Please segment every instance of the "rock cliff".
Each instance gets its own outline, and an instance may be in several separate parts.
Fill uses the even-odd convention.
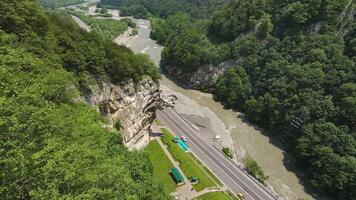
[[[120,128],[124,144],[130,149],[140,149],[147,145],[149,141],[149,129],[155,117],[155,111],[160,105],[160,93],[158,85],[149,78],[147,78],[136,83],[132,81],[119,85],[112,84],[109,80],[101,80],[90,87],[90,92],[85,96],[86,102],[95,107],[108,119],[109,126],[113,127]]]
[[[215,87],[215,83],[219,77],[221,75],[230,67],[236,65],[237,60],[228,60],[223,62],[216,66],[212,65],[203,65],[199,67],[198,68],[195,72],[188,72],[190,73],[185,72],[179,68],[174,66],[166,66],[165,69],[168,73],[169,74],[185,82],[190,88],[202,90],[206,92],[211,92],[213,91]]]
[[[118,85],[111,83],[109,79],[104,80],[103,78],[96,81],[96,84],[91,85],[85,97],[86,102],[96,108],[103,116],[107,118],[109,127],[114,127],[120,129],[124,144],[130,149],[143,149],[149,142],[149,136],[150,128],[155,118],[155,111],[164,107],[173,107],[176,98],[173,94],[163,94],[158,85],[152,79],[148,77],[136,83],[132,81]]]

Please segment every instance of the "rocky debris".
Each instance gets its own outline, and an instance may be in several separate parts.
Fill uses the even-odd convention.
[[[175,105],[176,100],[178,99],[176,95],[172,92],[170,92],[170,93],[166,91],[160,90],[160,96],[159,107],[157,108],[162,109],[168,107],[174,107]]]
[[[201,66],[194,72],[185,72],[180,68],[173,66],[166,66],[165,68],[169,74],[176,77],[180,80],[183,80],[190,88],[202,90],[206,92],[213,92],[215,83],[219,77],[220,76],[229,68],[235,65],[236,65],[236,60],[228,60],[223,62],[216,66],[212,65],[205,65]]]

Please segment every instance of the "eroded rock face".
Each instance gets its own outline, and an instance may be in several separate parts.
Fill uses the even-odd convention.
[[[140,149],[146,146],[149,141],[149,130],[155,116],[155,111],[159,105],[160,101],[160,93],[158,85],[149,78],[147,78],[135,84],[131,81],[122,85],[116,85],[107,80],[103,80],[90,87],[91,93],[86,95],[86,101],[90,104],[98,109],[108,120],[111,127],[121,127],[121,132],[124,143],[130,149]]]
[[[216,66],[212,65],[205,65],[198,67],[198,69],[194,72],[185,72],[180,69],[180,68],[173,66],[166,66],[165,68],[169,74],[183,81],[188,84],[188,86],[194,89],[197,89],[202,90],[208,92],[213,92],[215,83],[219,77],[220,76],[229,68],[237,64],[235,60],[228,60],[224,62],[223,62]]]

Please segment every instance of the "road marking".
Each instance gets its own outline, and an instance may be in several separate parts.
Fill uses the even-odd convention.
[[[216,168],[220,171],[221,171],[222,174],[225,174],[226,177],[232,181],[232,183],[238,184],[235,180],[225,173],[223,169],[221,169],[221,166],[217,165],[216,162],[209,157],[206,158],[209,159],[214,166],[215,164],[215,168]],[[160,116],[162,121],[166,121],[177,129],[178,132],[180,132],[180,128],[178,127],[169,119],[161,112],[163,114]],[[201,150],[195,143],[191,143],[192,144],[189,146],[194,146],[196,151],[197,150],[199,151],[203,154],[207,154]],[[245,190],[243,189],[239,186],[239,185],[235,185],[240,189],[238,190]],[[164,120],[162,120],[162,117],[166,119]],[[220,179],[219,180],[223,182],[225,182]],[[225,183],[223,183],[226,185],[229,185]],[[189,136],[188,137],[189,139]]]
[[[278,199],[273,195],[271,194],[259,183],[241,169],[235,165],[232,164],[231,161],[227,160],[227,158],[221,155],[221,153],[217,150],[206,144],[202,145],[203,144],[205,143],[204,140],[201,140],[198,131],[191,127],[189,123],[186,121],[172,108],[173,109],[166,109],[164,110],[167,115],[172,118],[172,121],[175,122],[184,129],[188,127],[192,132],[198,133],[198,134],[193,134],[191,133],[186,130],[184,131],[186,131],[188,135],[192,134],[191,136],[196,140],[201,141],[203,141],[201,142],[196,143],[202,146],[200,148],[201,148],[208,152],[204,154],[209,154],[214,157],[217,161],[220,159],[225,159],[225,161],[230,161],[226,163],[221,163],[223,167],[227,168],[241,183],[242,181],[242,186],[248,190],[260,198],[260,194],[263,194],[263,196],[267,196],[273,199]],[[248,185],[245,185],[243,180],[247,181],[254,187],[258,188],[258,193],[248,187]],[[237,173],[238,171],[239,175],[238,177],[234,172],[229,169],[234,167]],[[182,123],[182,124],[178,123],[178,121],[173,119],[175,115],[178,120],[179,118]],[[213,154],[209,153],[212,151],[216,151],[218,156],[217,158],[215,154]],[[185,124],[185,126],[182,125]]]
[[[241,179],[241,178],[246,180],[250,182],[253,186],[257,188],[261,186],[255,184],[255,183],[250,181],[249,178],[251,177],[244,177],[247,175],[243,174],[242,175],[241,169],[240,169],[235,166],[231,165],[229,166],[222,162],[219,162],[220,159],[227,159],[224,157],[217,157],[209,152],[213,149],[205,148],[205,146],[196,141],[200,141],[201,140],[194,137],[196,136],[192,136],[186,128],[186,127],[181,124],[186,124],[187,123],[182,120],[180,120],[184,123],[180,124],[176,121],[173,118],[167,110],[163,110],[161,113],[169,120],[171,121],[171,124],[178,123],[175,127],[179,130],[181,129],[185,131],[187,135],[194,139],[196,142],[196,146],[200,147],[200,148],[205,150],[207,152],[203,152],[207,157],[211,157],[210,159],[221,164],[222,165],[218,167],[221,168],[225,168],[226,172],[225,173],[228,177],[232,176],[242,183],[238,183],[235,179],[234,182],[240,185],[247,194],[251,194],[259,199],[264,199],[261,196],[252,189],[249,188],[249,186],[245,185]],[[230,170],[231,167],[235,168],[236,172],[238,172],[241,177],[237,176],[234,172]],[[259,192],[261,192],[265,195],[264,191],[259,190]],[[192,129],[189,127],[189,123],[187,128]],[[267,193],[267,196],[271,195]],[[194,130],[193,132],[198,132]],[[248,193],[245,191],[249,191],[249,193]],[[206,147],[210,147],[211,146],[206,146]],[[180,127],[182,128],[178,128],[178,126]],[[203,141],[200,143],[204,143]]]

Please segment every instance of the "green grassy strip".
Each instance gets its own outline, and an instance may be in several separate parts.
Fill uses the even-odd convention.
[[[211,178],[220,186],[223,186],[223,183],[209,170],[206,166],[201,163],[199,159],[198,159],[191,153],[188,154],[198,163]]]
[[[147,148],[148,155],[153,167],[153,179],[158,183],[163,183],[167,189],[169,193],[177,191],[176,190],[177,186],[169,173],[169,171],[173,166],[173,165],[157,141],[151,141]]]
[[[167,130],[168,129],[162,128],[162,132],[164,133],[164,137],[162,137],[162,142],[166,144],[168,147],[168,149],[172,155],[174,159],[178,161],[180,163],[180,167],[188,178],[192,176],[196,176],[199,180],[199,184],[193,185],[193,187],[196,191],[200,191],[207,187],[212,187],[217,186],[214,182],[205,172],[193,159],[190,155],[186,153],[175,143],[171,140],[175,137]]]

